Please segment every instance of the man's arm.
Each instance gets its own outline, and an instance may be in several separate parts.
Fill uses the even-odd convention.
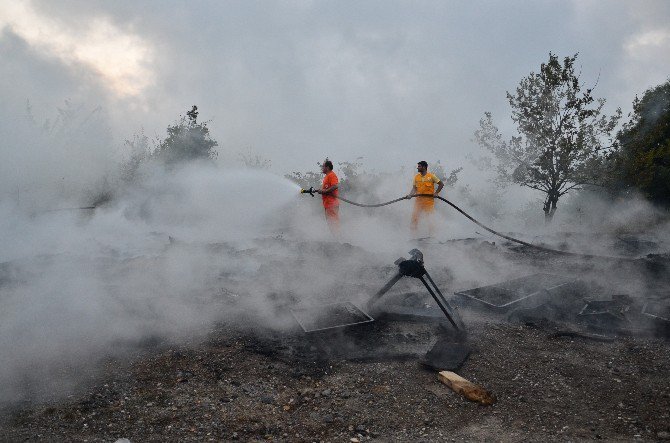
[[[415,194],[416,196],[417,190],[416,185],[414,184],[410,192],[406,197],[408,199],[412,198]]]
[[[319,190],[316,191],[317,193],[322,194],[327,194],[331,193],[339,187],[339,184],[335,184],[329,187]]]
[[[435,191],[435,195],[438,195],[443,188],[444,187],[444,183],[441,181],[439,181],[438,184],[437,190]]]

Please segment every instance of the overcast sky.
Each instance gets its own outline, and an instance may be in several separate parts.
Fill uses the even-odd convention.
[[[26,1],[1,0],[0,5],[0,130],[11,131],[6,116],[23,109],[28,98],[39,117],[47,117],[65,100],[106,109],[117,145],[143,126],[148,135],[163,134],[166,126],[196,103],[225,154],[249,148],[270,159],[278,172],[308,168],[328,154],[335,162],[364,156],[366,164],[384,169],[413,166],[417,159],[440,160],[450,168],[464,163],[465,154],[474,148],[470,139],[484,111],[490,110],[502,125],[510,125],[505,91],[514,89],[519,80],[546,60],[550,50],[562,57],[579,52],[583,79],[589,84],[599,79],[595,94],[607,98],[609,110],[620,105],[627,112],[634,95],[666,80],[670,74],[670,0],[604,1],[372,1],[140,1],[136,0]]]

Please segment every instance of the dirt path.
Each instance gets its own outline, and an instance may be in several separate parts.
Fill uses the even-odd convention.
[[[146,355],[130,365],[109,361],[106,374],[86,393],[60,403],[34,407],[6,414],[0,430],[1,441],[112,441],[122,437],[133,441],[219,441],[223,440],[324,441],[376,440],[383,441],[538,441],[639,440],[654,441],[670,438],[670,349],[663,340],[628,338],[606,344],[577,338],[548,338],[547,331],[531,327],[482,323],[472,327],[471,342],[476,349],[459,373],[496,393],[499,402],[491,407],[481,407],[460,397],[438,382],[435,373],[421,368],[415,361],[380,363],[331,362],[326,364],[288,363],[254,351],[254,338],[223,329],[211,332],[208,343],[167,350],[151,356]]]

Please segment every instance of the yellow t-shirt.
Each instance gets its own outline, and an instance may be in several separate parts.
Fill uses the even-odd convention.
[[[432,173],[428,172],[423,176],[419,173],[416,174],[414,178],[414,185],[416,189],[417,194],[434,194],[435,188],[435,184],[440,183],[440,179]],[[434,199],[430,198],[422,197],[415,197],[416,205],[423,206],[434,206]]]

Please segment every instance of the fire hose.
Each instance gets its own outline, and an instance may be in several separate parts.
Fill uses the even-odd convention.
[[[401,197],[385,202],[373,204],[364,204],[352,201],[339,196],[333,196],[344,202],[355,206],[367,208],[375,208],[390,205],[398,202],[416,197],[421,198],[431,198],[440,200],[449,205],[468,219],[483,229],[495,235],[510,241],[529,247],[546,252],[563,255],[583,257],[584,258],[602,258],[614,260],[637,260],[639,257],[625,257],[607,256],[592,254],[588,254],[559,250],[537,245],[509,236],[494,230],[477,220],[455,204],[448,200],[438,195],[430,194],[413,194],[415,195]],[[300,193],[309,194],[313,197],[317,191],[312,186],[308,189],[301,189]]]

